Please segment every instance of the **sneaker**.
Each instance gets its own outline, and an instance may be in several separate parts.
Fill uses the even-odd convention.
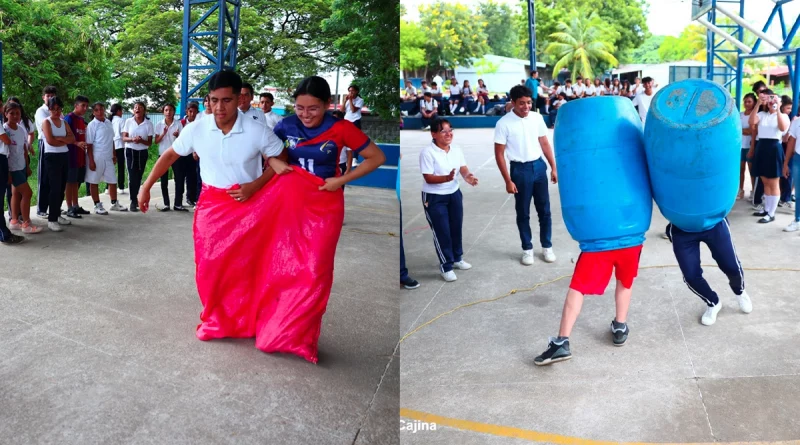
[[[452,271],[445,272],[441,274],[442,278],[447,282],[453,282],[457,280],[457,277],[454,271],[450,270]]]
[[[764,211],[764,207],[763,204],[753,204],[752,208],[757,212],[762,212]]]
[[[59,223],[55,222],[48,222],[48,228],[50,231],[57,232],[61,232],[64,230],[63,229]]]
[[[427,126],[421,129],[423,131],[428,131],[430,130],[430,126]]]
[[[107,187],[106,190],[102,193],[105,195],[109,195],[110,193],[110,191]]]
[[[548,263],[552,263],[556,261],[556,257],[552,249],[553,248],[544,248],[543,251],[543,257],[544,261]]]
[[[182,206],[174,206],[173,209],[175,211],[186,212],[190,211],[189,210]]]
[[[611,326],[611,331],[613,338],[613,344],[616,346],[622,346],[626,343],[629,333],[629,329],[626,323],[617,323],[616,321],[612,321]]]
[[[19,230],[23,227],[22,226],[17,219],[13,219],[9,221],[9,223],[8,228],[11,230]]]
[[[406,289],[412,290],[420,287],[420,283],[412,278],[408,277],[405,281],[401,281],[401,285]]]
[[[761,211],[757,211],[752,214],[752,216],[761,217],[768,216],[768,214],[766,211],[762,210]]]
[[[564,340],[560,343],[556,343],[557,339],[554,337],[549,337],[548,349],[534,359],[534,364],[538,366],[550,365],[550,364],[571,359],[572,357],[569,346],[569,340]]]
[[[79,206],[75,209],[77,214],[82,215],[89,215],[92,213],[88,211]]]
[[[795,220],[791,222],[788,226],[783,229],[784,232],[794,232],[800,230],[800,222]]]
[[[102,202],[97,204],[96,204],[94,208],[95,213],[99,215],[108,215],[108,211],[105,210],[103,205]]]
[[[714,324],[716,320],[717,316],[720,311],[722,307],[721,303],[719,303],[712,307],[707,307],[705,312],[701,318],[701,324],[706,326],[710,326]]]
[[[139,212],[139,210],[138,206],[132,204],[129,209],[130,212],[135,212],[133,213]]]
[[[127,189],[119,189],[119,194],[123,195],[127,195],[129,194],[129,190]]]
[[[58,218],[58,224],[63,226],[66,225],[71,225],[71,221],[67,220],[67,219],[60,216]]]
[[[534,263],[534,258],[533,251],[532,249],[530,250],[524,250],[522,254],[521,261],[522,265],[533,265]]]
[[[43,228],[39,226],[36,226],[28,222],[22,225],[22,232],[26,234],[35,234],[39,233],[43,231]]]
[[[740,200],[744,198],[744,190],[739,190],[739,191],[736,198],[738,200]]]
[[[739,304],[740,309],[743,313],[748,314],[752,312],[752,303],[749,296],[746,291],[743,291],[741,295],[737,295],[737,300]]]
[[[25,239],[24,237],[17,235],[11,234],[9,238],[8,239],[1,242],[4,245],[11,245],[18,244],[24,241]]]
[[[663,232],[662,234],[661,232],[661,238],[667,240],[671,239],[669,238],[669,234],[667,232]]]
[[[66,216],[72,218],[77,219],[81,219],[82,217],[79,213],[78,215],[77,209],[71,209],[67,211]]]
[[[45,219],[49,217],[49,214],[45,212],[38,212],[37,210],[37,216],[41,218],[45,218]]]
[[[110,209],[112,211],[124,212],[128,211],[128,209],[120,204],[119,202],[115,203],[114,203]]]
[[[168,205],[163,207],[159,205],[156,205],[155,207],[158,211],[162,212],[166,212],[171,210],[171,209]]]
[[[472,268],[472,265],[462,260],[463,261],[455,262],[453,265],[454,269],[464,270],[468,270]]]
[[[191,207],[196,207],[196,202],[194,201],[187,200],[187,205]]]
[[[773,216],[766,215],[757,222],[762,224],[769,223],[775,221],[775,217]]]

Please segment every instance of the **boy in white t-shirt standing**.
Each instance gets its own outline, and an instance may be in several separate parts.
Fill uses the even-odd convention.
[[[155,141],[159,146],[159,158],[168,149],[179,135],[183,128],[181,121],[174,119],[176,110],[174,105],[170,104],[166,104],[163,108],[164,120],[155,125]],[[173,173],[175,181],[175,211],[189,211],[182,206],[185,177],[180,169],[181,165],[177,162],[171,166]],[[170,211],[170,202],[168,186],[169,182],[169,171],[160,178],[161,189],[164,204],[162,208],[156,204],[156,209],[163,212]],[[246,118],[250,118],[247,113],[243,112]]]
[[[37,215],[42,218],[48,218],[48,199],[41,197],[47,197],[50,193],[49,177],[44,160],[44,155],[45,151],[44,144],[44,134],[42,131],[42,123],[50,117],[48,105],[49,100],[57,95],[57,90],[55,86],[48,86],[43,89],[43,93],[42,97],[44,104],[36,110],[34,119],[38,134],[39,153],[38,162],[38,170],[37,174],[38,180],[38,185],[37,196],[39,197],[37,205]]]
[[[651,77],[646,77],[642,80],[643,90],[638,94],[637,94],[633,100],[633,104],[637,109],[643,124],[645,124],[647,115],[654,95],[653,86],[653,81]]]
[[[112,204],[111,211],[128,211],[117,200],[117,178],[115,167],[118,161],[114,144],[116,135],[113,122],[105,117],[105,107],[103,103],[97,102],[92,105],[92,111],[94,118],[88,125],[86,131],[86,138],[88,162],[88,168],[86,172],[86,180],[90,185],[90,191],[95,207],[95,214],[104,215],[108,214],[99,198],[99,183],[104,181],[107,185]]]
[[[344,119],[351,122],[359,129],[361,129],[361,122],[362,114],[361,110],[364,105],[364,101],[360,96],[360,88],[356,85],[351,85],[348,89],[348,95],[345,102],[341,110],[344,114]]]
[[[260,93],[260,106],[265,116],[267,128],[268,126],[272,131],[280,120],[282,120],[282,116],[273,111],[274,101],[274,96],[270,93]]]
[[[511,88],[510,97],[513,104],[512,112],[508,113],[499,120],[495,129],[495,156],[498,167],[505,181],[507,192],[515,197],[516,220],[523,250],[521,261],[522,265],[532,265],[534,261],[533,253],[532,234],[530,224],[530,204],[532,199],[538,215],[540,230],[540,242],[543,249],[543,259],[550,264],[556,260],[551,241],[552,227],[548,186],[547,166],[542,158],[543,154],[552,169],[551,176],[552,183],[557,183],[557,171],[552,149],[547,138],[547,128],[541,114],[531,113],[532,103],[532,92],[522,85]],[[506,156],[510,162],[510,173],[506,166]]]

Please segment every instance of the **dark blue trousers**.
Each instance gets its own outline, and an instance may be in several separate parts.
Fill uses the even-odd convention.
[[[789,159],[789,178],[781,176],[779,181],[780,191],[780,201],[785,202],[791,202],[793,181],[792,176],[792,167],[793,159]]]
[[[667,232],[673,245],[673,250],[680,267],[685,282],[691,290],[703,300],[707,305],[712,307],[719,303],[719,298],[703,277],[700,259],[700,242],[704,242],[708,247],[721,271],[728,277],[731,288],[736,295],[741,295],[745,289],[743,271],[732,240],[728,221],[725,219],[711,229],[701,232],[686,232],[671,224],[667,225]]]
[[[454,262],[460,262],[463,256],[462,235],[463,211],[462,194],[459,190],[454,193],[447,195],[439,195],[422,192],[422,199],[426,218],[433,232],[434,244],[440,264],[441,273],[452,271]]]
[[[402,205],[400,202],[400,281],[401,283],[408,279],[408,269],[406,268],[404,251],[403,238]]]
[[[538,216],[540,232],[540,242],[543,249],[552,247],[551,237],[552,227],[548,186],[547,167],[543,159],[539,158],[535,161],[523,163],[517,162],[510,162],[510,175],[512,182],[516,185],[518,192],[515,196],[516,221],[520,235],[522,250],[533,250],[532,233],[530,225],[530,205],[532,199]]]
[[[6,193],[6,188],[12,187],[8,184],[9,172],[8,156],[0,154],[0,202],[2,202],[2,197],[4,197]],[[6,224],[5,217],[0,211],[0,242],[8,240],[12,234]]]
[[[50,190],[50,182],[46,164],[44,160],[45,151],[43,137],[40,137],[39,142],[38,174],[37,207],[37,212],[43,214],[48,213],[48,209]]]

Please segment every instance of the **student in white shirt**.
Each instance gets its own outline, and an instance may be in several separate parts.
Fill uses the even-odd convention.
[[[610,94],[616,96],[620,95],[621,93],[621,87],[619,78],[615,78],[612,82],[612,85],[610,90]]]
[[[175,120],[175,106],[171,104],[166,104],[163,108],[164,120],[158,123],[155,127],[155,142],[159,147],[159,157],[163,155],[166,150],[171,147],[173,143],[183,129],[183,127],[180,120]],[[172,166],[173,175],[175,182],[175,211],[189,211],[183,207],[183,198],[185,178],[185,172],[181,170],[182,165],[175,162]],[[160,207],[156,204],[156,209],[162,212],[170,211],[169,182],[169,171],[160,178],[162,194],[164,205]],[[246,119],[251,119],[252,114],[249,115],[243,111],[242,112]],[[245,90],[243,85],[243,96]],[[239,109],[241,110],[241,101]]]
[[[362,114],[361,110],[364,106],[364,102],[360,95],[360,88],[356,85],[351,85],[348,89],[348,95],[342,109],[344,113],[344,119],[350,121],[359,129],[361,129],[361,122]]]
[[[432,142],[421,150],[419,157],[420,169],[423,176],[422,199],[425,214],[434,236],[434,244],[440,264],[440,272],[446,283],[457,280],[454,269],[469,270],[472,266],[463,260],[462,234],[463,216],[463,204],[457,174],[461,175],[468,184],[474,186],[478,185],[478,179],[469,171],[463,153],[459,147],[452,145],[453,131],[449,122],[445,119],[436,119],[431,125]]]
[[[597,87],[597,83],[599,83],[599,80],[596,80],[596,83],[593,84],[589,78],[585,78],[585,97],[594,97],[599,96],[599,92]]]
[[[243,83],[240,98],[239,108],[247,118],[257,120],[266,125],[266,118],[264,113],[261,108],[256,108],[252,106],[252,102],[254,99],[254,90],[252,85],[248,83]]]
[[[105,105],[99,101],[92,105],[93,120],[88,124],[86,131],[86,137],[88,166],[86,174],[86,180],[90,185],[90,191],[95,207],[95,213],[101,215],[108,215],[99,197],[99,184],[103,182],[107,183],[112,205],[111,211],[126,211],[128,210],[117,201],[117,175],[115,175],[115,165],[119,162],[114,144],[115,134],[114,123],[105,117]]]
[[[578,77],[574,86],[573,87],[575,94],[576,98],[582,98],[584,97],[586,92],[586,88],[584,82],[582,78]]]
[[[108,118],[111,122],[114,133],[114,139],[113,141],[115,152],[117,175],[117,186],[119,194],[127,194],[128,192],[125,188],[126,160],[124,143],[122,139],[122,131],[125,121],[122,117],[123,113],[123,108],[121,104],[117,103],[112,105],[110,110],[110,114]],[[107,192],[111,192],[107,188]]]
[[[439,105],[436,100],[434,100],[431,93],[427,91],[424,95],[419,105],[421,114],[422,126],[423,131],[429,130],[431,122],[438,117],[438,107]]]
[[[460,105],[463,99],[462,95],[462,91],[455,77],[452,77],[449,86],[448,85],[449,91],[450,115],[454,115],[457,109]]]
[[[752,110],[749,119],[750,126],[758,126],[758,140],[755,152],[754,168],[764,185],[764,210],[753,214],[755,216],[761,216],[760,223],[769,223],[775,220],[774,215],[780,199],[780,192],[779,179],[783,172],[785,153],[781,144],[782,133],[789,128],[790,122],[788,116],[781,112],[781,100],[768,89],[759,95],[759,104],[766,106],[769,111],[760,111],[757,106]]]
[[[146,105],[142,102],[136,102],[133,111],[133,116],[126,121],[123,127],[122,135],[126,150],[126,158],[129,180],[131,201],[130,212],[139,212],[139,207],[137,198],[141,183],[148,159],[148,152],[149,148],[152,143],[155,132],[153,125],[146,117]]]
[[[26,134],[23,152],[25,159],[25,163],[26,167],[30,167],[30,157],[36,156],[32,145],[35,137],[35,123],[26,113],[19,98],[15,96],[13,96],[8,99],[8,103],[15,103],[20,106],[21,117],[20,124],[22,131]],[[15,218],[12,212],[12,207],[11,203],[12,199],[12,188],[9,188],[6,195],[8,204],[8,211],[9,219],[21,220],[21,216],[19,213]],[[4,111],[2,102],[0,105],[0,118],[5,111]]]
[[[566,97],[565,93],[562,92],[557,95],[557,99],[554,102],[550,104],[549,110],[550,122],[550,128],[554,128],[556,122],[558,111],[560,107],[567,103]]]
[[[403,98],[403,100],[407,102],[411,102],[415,101],[417,97],[417,93],[416,89],[412,84],[412,82],[407,80],[405,83],[406,87],[405,88],[405,94]]]
[[[438,101],[438,114],[442,115],[445,114],[445,110],[444,106],[445,102],[443,99],[443,93],[441,87],[435,81],[430,85],[432,85],[431,90],[431,94],[434,100]]]
[[[432,84],[438,85],[439,87],[443,87],[444,81],[440,74],[437,73],[436,76],[434,76],[432,80]]]
[[[27,150],[27,141],[29,133],[22,121],[22,114],[23,110],[20,104],[10,101],[4,106],[0,106],[6,122],[0,129],[0,135],[6,134],[0,137],[0,145],[6,148],[0,148],[0,157],[5,150],[8,164],[4,171],[10,175],[11,184],[2,184],[12,190],[12,197],[9,210],[12,216],[9,222],[9,228],[13,230],[20,230],[26,234],[33,234],[41,232],[42,228],[32,224],[30,217],[32,191],[27,181],[31,171],[26,158]],[[0,197],[5,196],[4,192]],[[0,239],[4,239],[0,234]]]
[[[792,179],[791,174],[787,176],[781,175],[779,182],[780,192],[780,196],[779,207],[785,207],[791,210],[794,210],[794,203],[792,200]],[[781,112],[790,117],[793,105],[793,101],[790,95],[783,95],[781,98]],[[789,132],[789,127],[783,132],[782,139],[782,146],[785,154],[788,152],[788,142],[790,137]],[[790,118],[790,128],[792,119]]]
[[[48,196],[48,227],[51,231],[58,232],[64,231],[62,226],[71,225],[70,221],[60,216],[66,188],[69,159],[67,145],[76,142],[70,127],[63,119],[62,111],[63,103],[59,97],[55,96],[49,99],[48,105],[50,112],[50,116],[42,122],[41,127],[44,138],[44,155],[50,188],[50,192]]]
[[[577,99],[578,97],[575,87],[573,87],[571,79],[567,79],[563,88],[563,92],[564,92],[566,96],[566,100],[569,101]]]
[[[34,118],[39,140],[38,177],[38,182],[37,195],[38,199],[37,206],[37,216],[44,218],[48,218],[48,209],[49,199],[45,198],[50,196],[50,186],[49,180],[50,176],[47,171],[47,165],[44,161],[45,150],[44,145],[45,138],[43,137],[42,126],[43,122],[50,117],[50,113],[48,105],[51,98],[56,97],[57,91],[56,86],[48,86],[43,89],[43,93],[42,97],[44,104],[36,110]]]
[[[283,117],[274,111],[273,112],[274,100],[274,96],[270,93],[266,92],[260,94],[260,106],[265,116],[266,122],[267,127],[273,130],[277,124]]]
[[[509,91],[514,108],[499,120],[495,129],[495,159],[506,186],[507,193],[514,194],[517,226],[519,231],[523,253],[521,259],[522,265],[532,265],[534,260],[533,253],[532,234],[530,224],[530,204],[532,199],[539,218],[540,238],[544,260],[551,263],[557,260],[551,246],[552,222],[548,187],[547,166],[542,158],[543,154],[551,168],[550,180],[557,184],[557,171],[552,148],[547,138],[548,131],[542,116],[537,113],[531,113],[532,101],[528,88],[516,86]],[[506,157],[510,162],[510,174],[506,164]]]
[[[797,141],[800,136],[800,119],[796,118],[790,123],[789,134],[789,141],[787,145],[786,157],[783,164],[782,172],[784,177],[791,177],[796,193],[800,188],[800,154],[797,149]],[[786,232],[794,232],[800,230],[800,207],[795,203],[794,210],[794,219],[787,227],[783,229]]]
[[[418,92],[421,97],[422,94],[423,96],[425,92],[429,92],[431,91],[431,87],[428,84],[426,80],[422,80],[421,83],[421,87],[419,91]]]
[[[485,106],[489,101],[489,91],[483,80],[484,79],[478,79],[478,86],[476,90],[478,100],[480,104],[480,113],[485,115]]]
[[[646,118],[653,98],[655,94],[652,87],[653,82],[650,77],[645,77],[642,81],[643,89],[641,93],[636,95],[633,100],[633,104],[637,109],[643,124],[646,124]]]
[[[12,142],[9,136],[6,132],[4,126],[0,125],[0,202],[5,199],[6,191],[10,177],[9,162],[10,147]],[[19,244],[25,240],[24,236],[17,235],[12,233],[6,223],[4,215],[0,214],[0,244],[7,245]],[[0,109],[2,109],[2,102],[0,99]]]
[[[740,117],[742,129],[742,138],[740,162],[740,187],[737,195],[737,199],[744,199],[744,193],[743,186],[744,182],[745,172],[752,160],[750,153],[754,146],[754,142],[752,137],[753,131],[749,124],[749,116],[756,105],[756,96],[752,93],[747,93],[744,98],[744,103],[745,111],[740,112]],[[751,190],[754,190],[753,183],[755,179],[752,171],[752,167],[750,167],[751,181]]]
[[[643,80],[638,77],[636,77],[634,81],[634,86],[633,84],[630,88],[630,96],[634,98],[644,91],[645,87],[642,81]]]

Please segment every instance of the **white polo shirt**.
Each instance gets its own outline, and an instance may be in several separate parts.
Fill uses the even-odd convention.
[[[173,142],[178,138],[172,134],[177,131],[179,132],[183,130],[183,126],[179,119],[174,119],[167,132],[159,144],[159,155],[162,155],[167,149],[171,147]],[[165,126],[166,128],[166,121],[161,121],[156,125],[155,130],[155,135],[161,135],[164,131]]]
[[[103,159],[110,160],[114,158],[114,141],[115,133],[113,124],[107,118],[102,121],[95,118],[88,125],[86,131],[86,143],[92,145],[93,156],[95,160]]]
[[[420,101],[420,109],[429,112],[438,109],[438,105],[437,101],[432,99],[430,102],[426,101],[424,99]]]
[[[199,156],[203,182],[215,187],[225,189],[237,184],[249,183],[259,178],[262,173],[263,160],[262,155],[273,157],[279,155],[283,149],[283,143],[266,125],[247,117],[238,109],[238,116],[231,131],[225,136],[217,126],[215,119],[199,119],[186,126],[172,146],[177,155],[186,156],[194,152]]]
[[[598,96],[600,92],[596,86],[592,85],[588,87],[585,87],[586,96],[590,97],[594,96]]]
[[[800,119],[796,119],[791,122],[789,129],[789,135],[795,138],[800,140]]]
[[[121,149],[125,147],[122,141],[122,134],[121,136],[122,131],[125,121],[122,117],[114,115],[112,119],[112,125],[114,132],[114,145],[115,149]]]
[[[758,112],[759,122],[757,126],[758,130],[758,139],[773,139],[782,140],[782,133],[778,127],[778,113]]]
[[[655,95],[654,90],[652,95],[648,95],[643,91],[637,95],[632,102],[634,106],[638,106],[638,112],[643,123],[645,123],[648,111],[650,107],[652,101]]]
[[[458,85],[454,85],[450,84],[452,85],[448,85],[449,91],[449,93],[451,96],[456,95],[460,95],[462,91],[460,86]]]
[[[278,114],[271,110],[270,109],[270,113],[265,113],[265,121],[266,125],[270,130],[274,130],[274,129],[278,122],[279,122],[284,118]]]
[[[573,88],[577,96],[580,97],[585,93],[586,89],[587,88],[583,85],[574,85]]]
[[[532,111],[524,118],[519,117],[513,110],[501,118],[496,125],[494,141],[497,144],[502,144],[506,146],[505,151],[507,160],[517,162],[532,162],[542,157],[542,149],[538,137],[547,136],[547,127],[541,115]]]
[[[453,180],[445,183],[435,184],[430,184],[423,180],[422,192],[440,195],[448,195],[456,192],[459,188],[459,184],[458,180],[460,167],[467,165],[462,150],[456,146],[451,145],[448,152],[440,148],[432,141],[430,144],[421,150],[419,159],[421,174],[431,174],[439,176],[448,176],[453,169],[457,171]]]
[[[364,102],[362,98],[357,96],[353,102],[356,109],[355,113],[352,110],[350,104],[351,100],[346,100],[345,105],[345,114],[344,119],[349,121],[354,122],[362,118],[362,114],[361,110],[364,105]]]
[[[266,118],[264,112],[260,108],[256,108],[251,106],[248,110],[242,112],[246,118],[253,120],[257,120],[266,125]]]
[[[122,131],[123,133],[127,133],[129,138],[134,138],[139,136],[146,140],[149,136],[154,136],[155,132],[154,127],[150,120],[145,118],[141,124],[136,122],[135,117],[131,117],[125,121]],[[149,149],[149,145],[130,142],[125,142],[125,147],[135,150],[145,150]]]
[[[44,140],[44,136],[42,130],[42,125],[45,120],[50,117],[50,113],[49,109],[47,105],[43,105],[36,110],[34,118],[35,124],[40,140]]]

